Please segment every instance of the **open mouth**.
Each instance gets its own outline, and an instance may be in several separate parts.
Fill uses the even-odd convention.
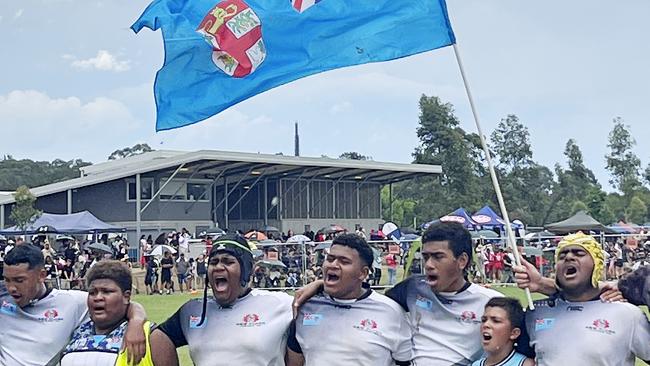
[[[340,278],[341,277],[337,274],[333,273],[327,273],[325,276],[325,283],[329,285],[336,283]]]
[[[564,272],[565,278],[567,278],[567,279],[575,277],[577,274],[577,269],[575,266],[569,265],[571,266],[567,266]]]
[[[426,282],[431,286],[435,285],[436,284],[438,280],[438,276],[436,275],[427,275],[426,278]]]
[[[484,342],[488,342],[492,339],[492,335],[491,334],[487,332],[483,332],[482,335],[482,339]]]
[[[105,312],[105,307],[103,306],[95,306],[92,308],[92,312],[95,314],[101,313]]]
[[[226,291],[228,288],[228,282],[227,278],[223,277],[216,277],[214,283],[215,281],[215,287],[216,291],[221,292]]]

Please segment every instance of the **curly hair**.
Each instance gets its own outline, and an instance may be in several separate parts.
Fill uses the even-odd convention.
[[[650,265],[646,265],[627,275],[619,281],[618,286],[624,297],[631,303],[635,305],[646,305],[650,306],[650,294],[647,293],[650,291]]]
[[[123,292],[132,290],[132,282],[131,271],[127,265],[123,262],[114,260],[104,260],[95,264],[89,271],[87,275],[86,282],[88,287],[94,280],[106,279],[114,281],[120,288]]]

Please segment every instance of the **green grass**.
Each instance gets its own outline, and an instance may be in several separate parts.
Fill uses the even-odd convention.
[[[194,297],[201,297],[200,293],[192,295],[186,293],[181,295],[177,293],[173,295],[155,295],[151,296],[141,295],[136,295],[133,299],[144,306],[150,319],[157,323],[161,323],[174,313],[183,303]],[[526,301],[524,291],[514,287],[495,287],[493,288],[507,296],[517,298],[525,305]],[[189,352],[186,346],[178,350],[180,366],[192,366],[193,364],[189,356]],[[643,366],[645,363],[637,359],[636,366]],[[533,294],[533,299],[543,298],[543,296]],[[646,307],[641,308],[650,316]]]

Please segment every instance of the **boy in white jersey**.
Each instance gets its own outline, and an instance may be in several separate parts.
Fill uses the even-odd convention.
[[[600,291],[597,283],[604,270],[604,255],[597,241],[590,236],[580,233],[565,236],[560,242],[556,251],[556,284],[559,291],[549,299],[536,302],[536,309],[526,313],[526,330],[536,354],[535,358],[538,366],[557,365],[615,365],[632,366],[635,362],[635,356],[646,360],[650,359],[650,323],[641,310],[631,304],[619,302],[607,303],[599,300]]]
[[[520,336],[525,325],[523,309],[519,301],[513,298],[499,297],[490,299],[485,307],[485,311],[481,319],[481,335],[482,343],[486,356],[473,363],[472,366],[535,366],[534,360],[516,352],[513,346]]]
[[[0,365],[17,365],[40,366],[58,363],[59,354],[70,338],[73,332],[87,317],[87,308],[86,303],[87,293],[73,290],[65,291],[45,288],[45,274],[43,253],[33,245],[24,244],[15,247],[6,255],[3,275],[10,298],[0,298]],[[129,324],[125,337],[125,345],[130,355],[138,361],[142,358],[145,352],[145,338],[143,327],[146,316],[142,307],[138,303],[128,309]],[[36,346],[39,352],[33,351]]]
[[[152,332],[151,339],[152,353],[188,345],[193,363],[198,366],[228,366],[235,365],[258,366],[284,366],[287,332],[292,319],[291,305],[292,297],[284,293],[250,289],[249,284],[253,268],[253,256],[249,245],[244,236],[229,234],[220,237],[214,242],[208,258],[206,285],[202,301],[198,299],[190,300],[158,328]],[[213,297],[208,299],[207,292],[208,284],[212,289]]]
[[[422,258],[426,274],[413,276],[401,282],[386,292],[387,296],[397,302],[407,312],[412,329],[413,365],[469,365],[480,358],[483,353],[480,340],[476,335],[480,328],[480,317],[489,298],[504,296],[498,292],[470,283],[466,279],[466,273],[472,257],[471,235],[461,224],[450,222],[442,222],[429,226],[422,237]],[[297,293],[294,308],[299,306],[319,291],[322,281],[316,281]]]
[[[363,283],[371,271],[373,260],[373,251],[363,238],[355,234],[344,234],[336,237],[323,264],[324,284],[323,292],[311,298],[301,309],[297,318],[292,324],[288,343],[287,366],[327,366],[331,365],[350,366],[381,366],[402,365],[406,366],[411,364],[411,331],[405,314],[398,304],[388,298],[369,289],[364,288]]]

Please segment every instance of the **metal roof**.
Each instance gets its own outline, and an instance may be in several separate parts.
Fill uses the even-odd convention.
[[[441,174],[441,166],[434,165],[394,163],[371,161],[289,156],[208,150],[189,152],[161,150],[112,161],[105,162],[82,168],[82,177],[30,189],[37,198],[57,193],[141,174],[142,176],[165,175],[169,176],[183,164],[177,178],[214,179],[220,175],[235,179],[244,178],[256,179],[261,175],[268,178],[292,178],[371,182],[386,184],[433,174]],[[13,196],[0,196],[0,204],[7,204],[15,202]]]

